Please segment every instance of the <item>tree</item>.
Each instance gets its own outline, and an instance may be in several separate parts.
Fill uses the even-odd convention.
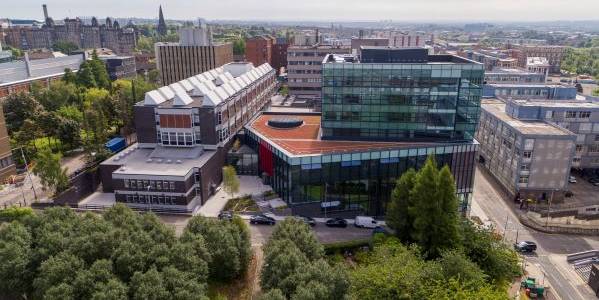
[[[77,72],[77,84],[84,87],[89,88],[97,87],[98,86],[95,80],[95,76],[93,71],[93,67],[89,61],[84,61],[80,66],[78,71]]]
[[[68,41],[58,41],[54,43],[53,47],[52,47],[54,51],[58,51],[63,53],[69,55],[73,52],[78,49],[78,46],[72,42]]]
[[[36,163],[33,169],[34,174],[40,177],[41,183],[43,184],[44,188],[53,190],[58,194],[67,188],[69,183],[68,177],[66,174],[66,168],[62,168],[60,160],[62,156],[60,153],[56,154],[53,154],[50,149],[46,148],[39,151]]]
[[[265,247],[264,262],[261,272],[260,282],[263,290],[275,289],[279,289],[288,297],[294,293],[297,286],[294,275],[309,262],[307,258],[292,241],[286,239],[281,240],[269,240],[268,247]]]
[[[189,236],[198,235],[202,236],[206,245],[210,258],[209,264],[210,274],[212,278],[223,281],[229,281],[243,275],[249,263],[251,250],[250,249],[249,235],[245,224],[238,221],[231,222],[210,219],[198,216],[191,219],[185,229],[182,240],[190,240]]]
[[[408,209],[414,205],[410,197],[410,193],[414,186],[417,172],[413,169],[408,169],[399,179],[392,193],[390,202],[387,209],[386,220],[386,224],[395,231],[396,235],[401,241],[406,243],[411,241],[411,234],[413,227],[413,220]]]
[[[323,247],[319,242],[310,227],[300,220],[295,218],[288,218],[280,222],[279,222],[273,231],[266,248],[271,241],[288,240],[294,243],[303,254],[311,261],[319,259],[324,256],[324,251]]]
[[[7,296],[13,295],[15,298],[31,289],[31,282],[33,275],[33,271],[30,267],[29,263],[32,258],[32,254],[31,246],[33,242],[33,238],[25,226],[17,222],[0,224],[0,295],[3,294]]]
[[[95,49],[94,48],[92,55],[92,59],[89,61],[92,71],[96,85],[100,88],[109,89],[110,87],[110,79],[106,67],[105,63],[101,60],[99,58]]]
[[[235,193],[239,192],[239,187],[240,185],[239,180],[237,176],[236,171],[233,166],[226,166],[222,168],[223,176],[223,189],[224,189],[226,193],[230,195],[230,197],[233,197]]]
[[[76,82],[76,77],[75,75],[70,68],[65,68],[63,78],[62,76],[62,81],[66,83],[75,84]]]
[[[3,103],[3,110],[8,131],[11,133],[18,131],[26,119],[34,120],[38,114],[44,108],[32,96],[26,93],[21,92],[19,93],[13,93],[6,98]]]
[[[50,87],[46,89],[42,89],[36,96],[36,98],[45,110],[54,112],[64,106],[69,105],[78,104],[80,91],[74,84],[70,83],[66,83],[63,81],[55,81],[50,84]]]
[[[245,50],[246,46],[244,39],[240,38],[239,38],[233,41],[233,54],[236,55],[241,55],[245,54]]]
[[[80,132],[81,128],[79,123],[76,121],[71,119],[59,118],[57,133],[58,138],[64,143],[62,144],[68,144],[70,149],[78,147],[81,143],[81,139]]]
[[[415,178],[414,186],[410,193],[410,200],[413,204],[409,211],[413,221],[413,229],[412,237],[424,251],[428,257],[433,258],[439,257],[442,251],[456,246],[459,242],[459,235],[457,229],[458,220],[457,215],[457,198],[455,195],[455,183],[448,167],[441,172],[437,169],[435,159],[431,155]]]
[[[262,300],[286,300],[286,298],[281,291],[282,290],[276,289],[271,289],[262,295],[259,299]]]

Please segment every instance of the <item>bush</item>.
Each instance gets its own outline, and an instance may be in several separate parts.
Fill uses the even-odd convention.
[[[22,207],[12,206],[3,210],[0,210],[0,221],[4,221],[9,222],[16,220],[21,220],[26,217],[34,215],[33,214],[33,210],[29,207]]]

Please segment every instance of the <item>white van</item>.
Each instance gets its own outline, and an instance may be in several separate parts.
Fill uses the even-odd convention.
[[[367,228],[375,228],[379,226],[378,222],[371,217],[365,216],[356,216],[355,219],[355,223],[354,223],[356,227]]]

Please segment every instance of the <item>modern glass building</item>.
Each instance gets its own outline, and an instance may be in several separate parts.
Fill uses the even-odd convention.
[[[421,53],[415,53],[416,58],[396,63],[391,58],[396,51],[402,55],[399,49],[379,48],[363,48],[362,59],[373,63],[355,62],[349,57],[329,56],[323,65],[322,127],[323,131],[323,139],[437,141],[437,140],[472,141],[478,120],[484,73],[483,65],[454,56],[444,55],[428,55],[425,49],[418,49]]]
[[[358,215],[384,216],[391,193],[398,178],[409,168],[420,169],[428,156],[433,155],[440,166],[448,165],[454,175],[462,212],[468,213],[474,178],[475,160],[479,145],[473,138],[478,120],[484,71],[481,64],[457,57],[445,55],[430,55],[423,49],[406,49],[362,47],[361,61],[350,55],[328,55],[323,62],[323,113],[272,112],[264,113],[245,126],[246,144],[257,152],[259,173],[266,177],[274,189],[294,212],[313,216]]]

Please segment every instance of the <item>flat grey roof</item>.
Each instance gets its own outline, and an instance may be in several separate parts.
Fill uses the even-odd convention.
[[[495,99],[486,99],[481,101],[481,108],[486,112],[491,114],[498,119],[507,124],[516,130],[525,135],[570,136],[574,136],[574,134],[566,130],[542,121],[526,121],[513,118],[506,113],[505,110],[506,105],[503,101]]]
[[[531,99],[530,101],[524,100],[510,100],[520,106],[538,107],[539,106],[545,107],[560,108],[595,108],[599,109],[599,103],[582,100],[551,100]]]
[[[31,75],[30,77],[27,71],[26,61],[15,61],[0,64],[0,85],[6,84],[10,84],[31,79],[40,78],[63,74],[65,69],[69,68],[74,71],[78,70],[80,65],[84,60],[83,55],[71,55],[73,56],[68,56],[35,60],[30,60]]]
[[[200,147],[176,147],[164,147],[159,145],[155,148],[139,148],[136,143],[101,163],[101,165],[120,165],[121,167],[113,172],[113,174],[132,175],[172,176],[186,176],[193,168],[202,166],[217,152],[213,151],[205,151]]]

